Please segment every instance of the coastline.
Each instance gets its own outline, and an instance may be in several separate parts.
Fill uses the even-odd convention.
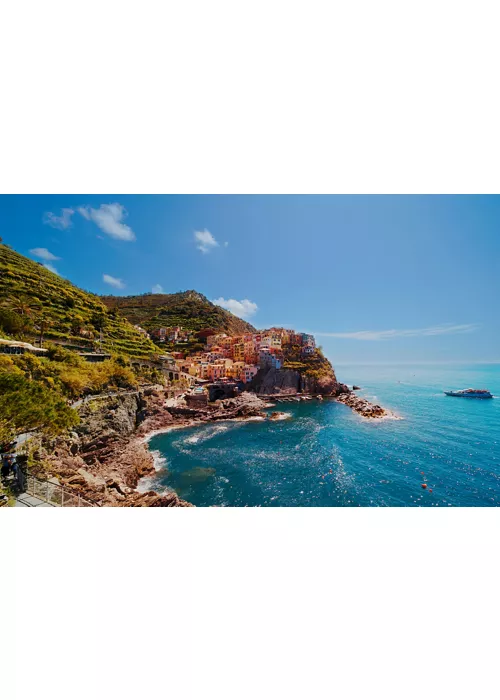
[[[162,472],[163,468],[158,466],[158,458],[156,454],[157,450],[151,450],[149,446],[150,441],[158,435],[167,434],[178,430],[194,428],[218,423],[231,422],[263,422],[267,420],[276,421],[288,420],[292,416],[278,411],[276,417],[272,417],[254,416],[227,418],[221,418],[209,420],[194,419],[174,425],[167,425],[162,428],[157,428],[136,439],[138,446],[146,450],[153,460],[153,471],[143,475],[138,480],[134,490],[140,493],[147,493],[149,490],[141,488],[141,482],[143,487],[156,473]],[[165,493],[174,493],[176,492],[165,487]],[[149,489],[153,492],[160,493],[153,489]],[[164,495],[163,492],[158,495]],[[268,405],[267,407],[273,407]]]
[[[192,506],[173,491],[158,492],[146,486],[158,470],[158,460],[148,446],[154,436],[173,431],[226,421],[246,422],[251,421],[281,421],[290,418],[290,414],[279,410],[268,411],[277,407],[269,397],[261,398],[247,391],[234,398],[222,399],[212,404],[194,405],[181,396],[166,403],[164,393],[160,388],[119,396],[113,396],[99,403],[98,411],[90,404],[82,405],[79,410],[82,420],[81,425],[70,437],[58,439],[51,444],[40,446],[39,453],[46,466],[40,466],[36,475],[46,479],[56,479],[58,483],[72,489],[98,506],[125,507],[153,507]],[[348,390],[339,394],[326,397],[347,405],[362,417],[372,420],[397,419],[391,412],[358,397]],[[343,384],[338,389],[348,389]]]
[[[135,488],[140,493],[147,492],[143,487],[151,480],[155,473],[162,471],[162,467],[158,468],[157,457],[149,446],[151,439],[158,435],[165,434],[178,430],[200,427],[204,425],[224,422],[281,421],[291,418],[291,414],[281,411],[276,411],[266,416],[262,414],[263,409],[275,408],[276,404],[268,402],[270,397],[265,398],[250,394],[252,406],[250,411],[251,415],[241,416],[234,416],[234,404],[238,404],[238,398],[245,406],[246,402],[244,394],[236,399],[226,400],[232,403],[228,408],[219,409],[215,413],[212,406],[212,416],[209,409],[198,412],[202,415],[190,418],[181,415],[175,416],[176,409],[184,410],[186,404],[182,396],[168,406],[170,413],[164,426],[150,427],[148,418],[141,427],[142,431],[147,430],[137,440],[142,449],[146,450],[152,461],[152,468],[150,472],[141,476],[137,481]],[[380,422],[388,420],[403,420],[391,411],[358,396],[352,390],[336,396],[327,397],[347,406],[362,418],[371,422]],[[271,397],[279,403],[280,396]],[[166,487],[165,492],[176,494]],[[177,417],[179,422],[171,424]],[[158,493],[152,490],[151,493]]]

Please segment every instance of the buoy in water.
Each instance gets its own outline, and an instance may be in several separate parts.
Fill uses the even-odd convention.
[[[429,493],[432,493],[433,490],[431,489],[429,489]]]
[[[422,486],[423,489],[427,489],[427,484],[425,483],[423,483]]]

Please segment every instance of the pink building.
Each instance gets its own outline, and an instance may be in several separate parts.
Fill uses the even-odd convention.
[[[212,380],[212,381],[216,381],[224,376],[225,376],[225,366],[221,364],[210,364],[208,368],[208,378]]]
[[[249,383],[258,372],[258,368],[253,365],[245,365],[242,370],[240,376],[240,380],[245,383]]]

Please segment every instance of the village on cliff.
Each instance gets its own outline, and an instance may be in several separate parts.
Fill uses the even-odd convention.
[[[231,381],[246,384],[250,383],[260,369],[281,369],[291,349],[295,349],[295,357],[306,358],[314,354],[316,347],[314,336],[306,333],[298,333],[293,330],[275,327],[261,332],[234,336],[230,336],[224,333],[214,334],[209,330],[196,333],[186,330],[181,327],[170,327],[154,329],[149,335],[143,328],[136,326],[137,330],[151,338],[159,345],[168,343],[177,348],[165,357],[170,357],[175,364],[177,370],[192,377],[200,383],[207,382]],[[205,344],[204,351],[189,354],[180,349],[182,344],[192,340],[194,335]]]

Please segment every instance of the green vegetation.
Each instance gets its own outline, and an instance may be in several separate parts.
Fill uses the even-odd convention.
[[[124,358],[117,357],[98,363],[87,362],[80,356],[59,346],[51,345],[48,350],[48,354],[42,357],[27,353],[23,355],[0,355],[0,378],[5,373],[21,376],[25,379],[39,383],[43,387],[54,391],[62,398],[74,400],[84,395],[97,394],[105,390],[124,389],[132,389],[138,386],[138,377],[130,367]]]
[[[56,435],[61,433],[78,423],[79,419],[78,415],[61,397],[58,393],[48,388],[38,381],[31,381],[18,371],[10,372],[2,371],[0,375],[0,443],[8,442],[17,434],[36,429],[45,434]]]
[[[132,323],[149,330],[162,327],[174,327],[179,326],[185,329],[198,332],[205,329],[211,329],[215,332],[224,332],[230,335],[234,335],[257,332],[253,326],[220,307],[213,304],[205,297],[197,292],[192,290],[173,294],[148,294],[126,297],[106,296],[100,297],[109,309],[118,310]]]
[[[329,360],[324,356],[321,348],[319,346],[312,354],[305,356],[301,356],[301,350],[300,346],[293,346],[289,345],[283,347],[284,353],[284,361],[283,368],[299,371],[306,376],[318,379],[334,374],[333,368]]]
[[[0,336],[5,336],[38,344],[47,340],[63,343],[84,351],[99,350],[101,330],[103,335],[102,347],[104,351],[127,355],[133,357],[145,358],[158,349],[151,341],[140,333],[116,311],[110,311],[97,296],[79,289],[68,281],[49,271],[42,265],[23,256],[4,245],[0,244]]]

